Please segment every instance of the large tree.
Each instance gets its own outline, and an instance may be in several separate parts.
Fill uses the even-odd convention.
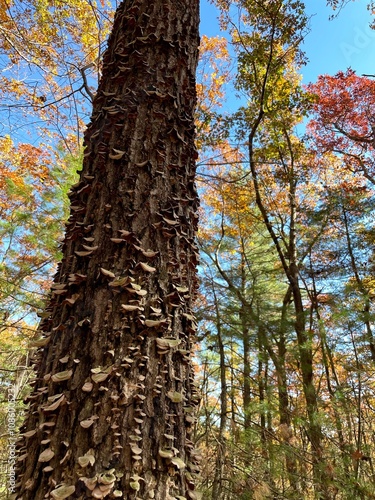
[[[196,151],[194,147],[195,72],[198,52],[198,0],[125,0],[118,8],[103,64],[102,78],[94,100],[92,118],[85,135],[85,154],[79,182],[71,189],[71,211],[63,247],[63,259],[54,280],[50,300],[39,328],[41,336],[35,359],[37,373],[20,443],[19,482],[17,498],[39,500],[49,495],[53,498],[195,498],[194,481],[198,457],[189,438],[197,398],[190,356],[196,326],[191,309],[196,287],[197,250],[194,238],[197,220],[196,211],[198,204],[194,181]]]

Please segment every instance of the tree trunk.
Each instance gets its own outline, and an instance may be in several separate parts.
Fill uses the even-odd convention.
[[[213,282],[212,287],[216,318],[217,340],[219,349],[220,365],[220,419],[219,432],[217,438],[217,449],[214,474],[212,485],[212,492],[211,496],[212,500],[221,500],[223,497],[223,485],[225,472],[226,444],[226,438],[225,433],[227,429],[228,415],[228,405],[227,382],[226,370],[225,347],[223,340],[221,316],[218,299],[216,295],[215,286]]]
[[[355,281],[359,291],[362,296],[364,302],[363,307],[363,314],[362,316],[366,331],[366,340],[368,341],[370,354],[372,361],[375,362],[375,341],[371,325],[371,316],[370,312],[371,308],[371,304],[368,291],[365,287],[358,268],[354,252],[347,213],[347,212],[343,204],[342,207],[342,211],[345,230],[345,234],[347,243],[347,248]]]
[[[257,205],[260,211],[266,227],[271,237],[288,281],[293,299],[295,315],[295,329],[299,353],[299,357],[308,422],[307,432],[312,449],[314,484],[316,496],[319,500],[328,500],[324,468],[323,449],[322,445],[323,435],[318,416],[318,400],[314,382],[312,341],[311,335],[306,329],[305,313],[300,285],[297,251],[297,236],[296,215],[297,211],[296,200],[296,178],[294,168],[293,149],[286,130],[285,134],[290,151],[289,184],[289,197],[290,201],[289,212],[289,232],[287,244],[287,252],[283,249],[273,226],[261,193],[254,151],[254,137],[259,124],[263,118],[264,112],[261,108],[258,118],[249,135],[249,152],[250,166]]]
[[[154,0],[126,0],[119,6],[103,64],[103,74],[94,103],[92,118],[85,135],[85,154],[80,180],[71,190],[71,212],[63,249],[63,259],[54,281],[51,299],[39,329],[43,334],[37,362],[37,375],[21,441],[18,498],[38,500],[51,494],[52,498],[152,498],[163,500],[179,495],[195,499],[193,476],[197,469],[197,456],[189,437],[194,418],[191,413],[197,400],[190,357],[196,326],[191,309],[197,285],[196,276],[197,250],[194,238],[197,221],[196,211],[198,204],[194,181],[196,153],[194,147],[195,74],[198,40],[198,0]]]
[[[251,397],[251,373],[250,350],[250,335],[248,323],[248,317],[245,306],[242,303],[241,305],[239,313],[241,324],[242,343],[244,363],[243,368],[243,397],[244,419],[244,427],[245,431],[249,430],[251,426],[251,415],[250,411]]]

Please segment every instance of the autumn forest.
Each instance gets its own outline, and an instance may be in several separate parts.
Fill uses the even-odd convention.
[[[307,60],[302,44],[310,29],[310,19],[301,0],[215,0],[221,31],[214,37],[206,36],[201,25],[198,57],[198,0],[142,0],[0,0],[0,498],[22,500],[108,498],[172,500],[363,500],[375,498],[375,77],[360,75],[349,68],[302,85],[302,72]],[[339,16],[347,1],[330,0],[331,14]]]

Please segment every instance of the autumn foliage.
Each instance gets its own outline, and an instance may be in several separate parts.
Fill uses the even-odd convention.
[[[316,101],[314,105],[314,115],[309,125],[309,129],[313,135],[315,144],[319,151],[324,152],[331,151],[340,155],[348,169],[354,172],[361,172],[371,183],[375,183],[374,146],[375,142],[374,127],[375,101],[375,80],[359,76],[351,69],[345,72],[340,72],[333,76],[325,75],[319,76],[317,83],[308,85],[308,90],[316,95]]]
[[[300,46],[309,25],[301,1],[277,0],[266,2],[217,0],[223,34],[210,38],[202,34],[197,79],[198,106],[196,116],[200,210],[201,291],[196,307],[199,320],[196,371],[203,394],[194,437],[203,455],[200,484],[203,498],[219,500],[258,500],[270,498],[342,500],[373,497],[374,475],[375,336],[374,332],[375,264],[374,242],[375,126],[375,80],[348,69],[333,75],[320,75],[316,82],[303,87],[300,74],[306,60]],[[1,104],[0,181],[0,330],[3,336],[1,359],[4,370],[26,365],[27,351],[59,252],[58,242],[63,230],[69,185],[74,184],[82,153],[80,147],[83,128],[101,69],[101,58],[112,15],[111,6],[104,2],[35,0],[0,2]],[[26,374],[3,371],[2,386],[17,379],[25,392]],[[346,2],[331,2],[337,9]]]

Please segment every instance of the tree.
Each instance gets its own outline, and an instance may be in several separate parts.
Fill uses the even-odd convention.
[[[250,1],[239,2],[246,10],[246,15],[241,18],[253,28],[248,34],[238,26],[233,29],[233,36],[238,48],[238,66],[237,87],[248,96],[248,105],[238,113],[241,137],[247,138],[250,169],[256,203],[265,226],[273,242],[290,289],[289,299],[293,300],[295,319],[294,327],[298,346],[298,356],[307,416],[307,433],[311,446],[315,493],[318,498],[329,499],[328,486],[324,471],[323,450],[323,435],[318,413],[318,399],[314,378],[312,337],[308,327],[301,284],[300,268],[304,258],[299,245],[299,210],[300,200],[297,189],[302,178],[300,173],[306,160],[303,146],[293,134],[293,129],[302,118],[308,108],[309,98],[300,87],[296,71],[304,61],[304,55],[300,48],[300,44],[306,32],[307,20],[302,2],[287,2],[275,0],[262,4]],[[296,493],[298,487],[296,483],[291,486]]]
[[[194,139],[195,74],[198,40],[198,2],[133,0],[124,2],[119,6],[103,61],[102,78],[94,101],[91,121],[85,134],[85,154],[79,182],[71,190],[71,213],[63,246],[63,259],[53,282],[51,296],[40,327],[40,348],[35,357],[37,373],[20,445],[20,498],[40,500],[48,493],[54,498],[99,498],[121,496],[125,498],[195,498],[194,483],[198,457],[189,438],[197,397],[190,357],[196,326],[191,308],[197,284],[195,273],[197,258],[194,236],[197,220],[197,196],[194,183],[195,158]]]
[[[317,148],[319,152],[331,151],[341,156],[348,170],[362,174],[366,179],[374,185],[375,181],[374,152],[375,146],[374,120],[375,100],[375,82],[369,78],[357,76],[353,70],[349,69],[345,73],[341,71],[334,76],[324,75],[320,76],[315,84],[308,85],[308,90],[315,94],[317,98],[313,109],[314,115],[309,125],[309,129],[313,136]]]
[[[0,85],[2,128],[0,133],[11,133],[13,140],[23,140],[29,127],[32,127],[34,146],[36,141],[51,144],[51,137],[63,141],[68,150],[80,144],[80,136],[83,119],[88,116],[88,104],[92,99],[94,91],[92,85],[97,85],[100,69],[99,62],[112,19],[113,8],[110,2],[91,0],[71,0],[70,2],[45,0],[13,0],[1,2],[0,48],[0,64],[1,70]]]
[[[36,327],[37,321],[36,314],[45,299],[54,267],[59,258],[58,244],[63,232],[63,224],[67,210],[66,192],[77,176],[72,165],[76,159],[81,162],[82,133],[84,122],[90,116],[88,111],[100,69],[98,63],[112,18],[112,6],[93,0],[74,0],[67,2],[44,0],[13,0],[0,3],[0,102],[0,185],[1,189],[0,202],[0,328],[26,335],[21,329]]]
[[[2,149],[0,156],[0,182],[2,190],[0,205],[0,268],[1,272],[0,313],[0,331],[11,331],[15,334],[22,336],[35,329],[37,320],[37,312],[41,310],[47,294],[47,289],[50,285],[51,272],[59,258],[58,244],[63,232],[63,226],[68,214],[68,201],[66,194],[70,186],[77,177],[76,171],[77,165],[67,157],[57,164],[53,162],[49,154],[44,154],[43,150],[26,143],[16,145],[7,137],[0,141]]]
[[[282,348],[286,341],[286,331],[290,334],[291,324],[287,325],[286,312],[279,306],[288,287],[282,281],[282,273],[270,239],[255,207],[254,193],[246,180],[241,183],[235,180],[244,175],[243,167],[232,167],[230,174],[224,179],[207,189],[202,197],[208,216],[200,224],[200,244],[202,255],[201,288],[206,300],[200,314],[205,322],[204,342],[201,356],[205,358],[210,350],[218,353],[215,359],[211,354],[211,366],[219,365],[215,372],[220,377],[219,424],[212,426],[211,432],[214,436],[208,450],[202,449],[211,456],[216,447],[216,465],[212,480],[212,498],[245,498],[250,488],[256,496],[260,484],[276,494],[278,490],[280,477],[285,476],[285,469],[281,467],[285,455],[281,445],[277,453],[278,459],[270,459],[270,455],[275,455],[275,444],[271,443],[272,424],[277,425],[277,400],[279,396],[280,424],[290,423],[290,410],[287,398],[287,383],[283,373],[284,365]],[[277,378],[278,396],[274,395],[270,398],[273,377]],[[236,484],[231,484],[231,479],[235,473]],[[230,427],[236,427],[236,433],[230,432]],[[214,367],[210,378],[215,379]]]

